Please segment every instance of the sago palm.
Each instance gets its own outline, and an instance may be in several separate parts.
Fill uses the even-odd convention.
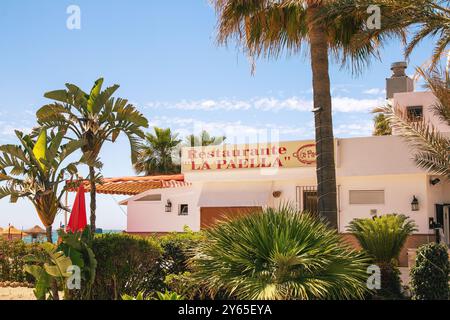
[[[422,121],[411,121],[403,110],[397,106],[391,105],[387,105],[386,107],[380,108],[377,111],[384,113],[389,120],[391,125],[407,142],[413,150],[415,162],[418,166],[427,170],[431,173],[444,176],[450,179],[450,137],[440,132],[430,123],[428,119],[422,119]],[[431,111],[443,123],[450,126],[450,77],[448,69],[440,71],[436,69],[429,71],[418,69],[419,72],[425,80],[426,86],[437,98],[437,102],[431,106]]]
[[[397,268],[398,259],[401,251],[404,246],[409,235],[417,230],[415,223],[404,215],[388,214],[379,217],[362,219],[355,219],[350,222],[348,229],[357,239],[362,248],[373,258],[373,262],[379,266],[381,271],[381,295],[390,298],[401,296],[399,272]]]
[[[44,106],[37,111],[37,117],[39,124],[48,127],[54,127],[65,126],[73,134],[73,138],[85,142],[82,149],[86,159],[96,160],[104,143],[108,141],[115,142],[121,132],[128,137],[130,143],[132,164],[136,161],[139,138],[144,138],[143,127],[148,127],[148,121],[136,108],[125,99],[111,97],[120,86],[114,85],[102,91],[103,78],[99,78],[95,83],[89,94],[72,84],[66,84],[66,89],[47,92],[44,96],[56,102]],[[90,195],[91,200],[90,205],[91,212],[90,219],[91,228],[95,232],[96,190],[96,169],[89,165]]]
[[[200,245],[191,263],[196,278],[200,281],[207,279],[207,285],[212,296],[220,290],[224,290],[231,296],[241,299],[361,299],[367,293],[366,280],[367,257],[343,244],[339,235],[334,229],[330,229],[323,220],[308,214],[300,212],[286,204],[276,209],[269,208],[256,211],[232,220],[221,221],[212,228],[205,230],[205,240]]]
[[[266,0],[210,0],[214,3],[218,18],[218,42],[225,45],[229,40],[236,40],[246,53],[255,58],[260,56],[271,57],[277,57],[283,52],[297,54],[303,46],[309,46],[309,54],[312,69],[315,131],[317,160],[318,208],[320,215],[326,217],[332,226],[337,227],[337,210],[336,179],[334,155],[334,141],[332,119],[332,106],[330,88],[329,65],[329,53],[333,54],[340,64],[346,64],[356,70],[367,64],[370,58],[377,55],[377,48],[386,34],[377,34],[363,40],[353,38],[364,30],[368,15],[356,15],[350,18],[340,19],[327,19],[325,15],[335,0],[282,0],[278,1]],[[389,30],[395,34],[396,30]]]
[[[173,134],[170,128],[165,129],[154,127],[154,133],[146,133],[144,143],[139,147],[138,152],[137,160],[134,167],[137,174],[143,173],[147,175],[180,173],[180,166],[174,162],[174,157],[177,153],[177,149],[181,141],[178,138],[178,134]]]
[[[64,163],[68,156],[80,148],[83,142],[79,141],[72,141],[62,145],[62,141],[65,134],[65,130],[61,130],[55,134],[52,133],[48,138],[46,129],[42,129],[37,140],[33,140],[29,135],[22,135],[24,134],[16,130],[16,135],[20,142],[20,145],[4,145],[0,146],[0,182],[5,185],[0,187],[0,199],[9,196],[12,203],[14,203],[20,198],[25,198],[30,200],[34,206],[41,221],[46,228],[48,241],[52,243],[52,226],[57,212],[61,209],[65,209],[60,200],[65,190],[60,189],[60,184],[66,181],[66,175],[73,175],[77,173],[76,162]]]

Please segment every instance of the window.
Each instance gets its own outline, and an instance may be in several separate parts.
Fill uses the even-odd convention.
[[[147,195],[135,200],[136,201],[161,201],[161,194],[149,194],[151,195]]]
[[[302,187],[297,187],[297,203],[298,203],[301,210],[310,212],[311,213],[318,213],[318,203],[317,188],[314,186],[300,186]]]
[[[179,215],[188,215],[188,204],[180,204],[179,209]]]
[[[411,107],[407,107],[407,117],[409,121],[422,121],[423,117],[423,107],[421,106],[409,106]]]
[[[349,193],[349,203],[352,204],[384,204],[385,199],[384,190],[350,190]]]

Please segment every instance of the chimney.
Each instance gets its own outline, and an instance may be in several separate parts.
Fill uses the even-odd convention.
[[[408,92],[414,92],[414,81],[406,75],[407,63],[405,62],[396,62],[391,65],[392,74],[391,78],[386,79],[386,99],[392,99],[395,93]]]

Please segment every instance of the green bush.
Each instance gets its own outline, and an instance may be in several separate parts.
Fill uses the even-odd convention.
[[[0,237],[0,282],[6,281],[17,282],[23,282],[34,283],[34,278],[23,270],[26,263],[23,258],[30,254],[35,254],[41,249],[35,244],[27,244],[20,240],[8,241]]]
[[[200,243],[198,251],[192,261],[195,279],[207,282],[208,290],[213,294],[222,289],[240,299],[363,299],[368,290],[366,285],[367,275],[367,260],[366,256],[353,250],[342,242],[336,230],[329,228],[323,220],[297,210],[289,206],[283,206],[277,209],[268,208],[228,221],[219,222],[213,227],[204,231],[206,240]]]
[[[94,238],[92,246],[97,262],[96,276],[91,293],[93,299],[106,300],[117,300],[124,295],[136,296],[141,292],[146,295],[159,291],[164,288],[164,273],[161,267],[160,260],[163,253],[161,246],[155,238],[144,238],[123,234],[105,234]]]
[[[413,299],[420,300],[447,300],[449,297],[449,275],[450,267],[449,263],[448,250],[447,246],[434,243],[426,244],[418,248],[415,264],[410,273],[411,279],[411,290],[413,295]]]
[[[184,233],[173,233],[163,236],[158,239],[163,250],[163,255],[161,260],[161,264],[166,274],[180,274],[189,271],[188,261],[194,254],[195,249],[203,239],[203,235],[198,232],[192,232],[190,229],[186,228]]]

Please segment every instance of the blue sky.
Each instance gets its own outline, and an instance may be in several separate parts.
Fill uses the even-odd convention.
[[[172,128],[182,136],[205,128],[215,134],[226,134],[230,141],[234,139],[277,131],[282,140],[311,139],[314,135],[311,107],[311,73],[308,59],[302,55],[257,61],[256,73],[252,76],[248,59],[231,44],[228,48],[217,46],[215,40],[216,17],[213,9],[206,0],[149,1],[65,0],[1,0],[0,8],[0,144],[14,143],[13,129],[27,131],[35,125],[34,111],[49,101],[43,98],[43,92],[62,88],[67,81],[89,90],[96,78],[103,76],[107,85],[117,83],[122,85],[116,95],[130,100],[144,113],[153,125]],[[381,53],[382,61],[374,61],[357,79],[334,63],[331,69],[335,133],[337,137],[366,136],[372,132],[372,116],[368,110],[384,102],[384,79],[390,75],[389,66],[391,62],[403,60],[401,43],[391,40]],[[127,141],[120,139],[115,145],[106,145],[101,154],[104,163],[103,176],[133,175]],[[13,205],[3,198],[0,202],[0,227],[11,223],[21,229],[40,223],[30,204],[25,200]],[[125,229],[126,217],[116,202],[123,197],[99,196],[98,225],[105,228]],[[414,73],[414,67],[425,62],[431,51],[431,41],[423,43],[411,58],[408,74]],[[81,30],[70,30],[66,27],[67,7],[74,4],[81,8]],[[63,220],[59,215],[56,224]]]

